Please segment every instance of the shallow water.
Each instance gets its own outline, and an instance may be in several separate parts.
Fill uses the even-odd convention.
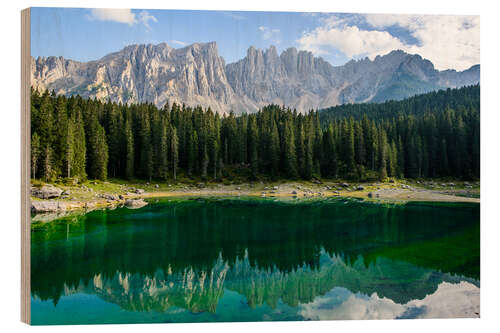
[[[479,317],[479,205],[434,203],[382,204],[340,199],[303,200],[260,198],[210,198],[204,199],[170,198],[166,199],[151,199],[149,205],[136,211],[123,208],[95,211],[85,214],[32,225],[32,265],[32,324],[58,324],[294,320],[419,318],[440,317]]]

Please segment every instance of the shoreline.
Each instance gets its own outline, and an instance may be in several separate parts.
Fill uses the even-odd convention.
[[[471,185],[467,182],[457,183],[416,182],[400,181],[349,184],[344,182],[333,181],[319,182],[321,181],[304,182],[245,183],[240,185],[207,184],[201,183],[196,185],[181,183],[173,185],[169,184],[140,184],[109,182],[98,182],[94,181],[79,185],[46,185],[57,189],[65,195],[49,199],[39,199],[31,196],[32,222],[42,221],[46,220],[51,216],[67,215],[73,212],[81,211],[86,212],[97,209],[111,208],[137,202],[143,199],[151,198],[176,197],[234,197],[245,196],[249,197],[314,198],[359,198],[372,201],[402,203],[415,201],[424,202],[461,202],[480,203],[479,193],[480,189],[478,183]],[[33,186],[32,191],[38,189]],[[138,207],[128,207],[133,209]]]

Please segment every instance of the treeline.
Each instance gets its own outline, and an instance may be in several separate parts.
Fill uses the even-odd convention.
[[[139,179],[177,180],[179,176],[212,180],[230,179],[236,175],[250,179],[266,178],[311,179],[315,177],[356,179],[361,180],[391,177],[440,177],[479,178],[479,109],[469,105],[456,104],[456,109],[449,108],[416,114],[406,114],[402,100],[400,111],[391,118],[341,117],[328,121],[320,121],[323,112],[301,114],[284,107],[271,104],[256,113],[236,116],[232,113],[222,116],[207,109],[186,107],[178,104],[166,105],[160,109],[150,103],[127,105],[83,99],[78,96],[66,97],[32,90],[31,106],[32,160],[32,177],[52,180],[58,177],[70,177],[98,179],[114,178]],[[476,86],[457,90],[467,93]]]
[[[381,103],[372,103],[344,104],[320,110],[320,119],[323,124],[331,121],[348,117],[352,117],[358,120],[366,116],[370,119],[378,120],[394,118],[403,115],[411,115],[420,116],[426,113],[438,113],[447,109],[460,110],[477,110],[479,113],[480,105],[480,85],[474,85],[472,86],[455,89],[449,89],[436,91],[414,96],[400,101],[394,101],[392,100]]]

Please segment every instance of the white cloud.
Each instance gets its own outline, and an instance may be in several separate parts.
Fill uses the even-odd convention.
[[[279,44],[280,44],[280,29],[275,29],[264,26],[259,26],[258,28],[259,32],[260,30],[261,36],[264,40],[268,40],[274,43]]]
[[[179,45],[182,46],[186,46],[187,44],[187,43],[182,41],[176,40],[170,40],[169,42],[173,44]]]
[[[372,58],[376,55],[386,53],[394,49],[402,48],[404,46],[399,39],[394,37],[385,31],[371,31],[361,30],[356,26],[346,26],[348,27],[337,28],[319,27],[312,32],[304,34],[299,41],[300,47],[311,51],[320,55],[329,53],[328,47],[333,47],[338,49],[348,57],[350,58],[358,56],[368,56]]]
[[[87,17],[91,20],[108,21],[126,24],[130,26],[137,24],[143,24],[147,30],[151,30],[149,23],[152,22],[158,22],[156,18],[147,11],[141,11],[138,15],[130,9],[102,9],[91,9],[90,13]]]
[[[379,54],[384,54],[394,49],[401,49],[410,53],[416,53],[432,61],[437,69],[447,69],[451,68],[459,70],[466,69],[475,64],[479,63],[479,16],[414,15],[370,14],[360,15],[343,16],[333,15],[322,19],[322,25],[309,32],[305,32],[297,42],[300,48],[309,50],[317,54],[328,54],[333,47],[349,57],[369,56],[371,58]],[[392,35],[385,30],[391,27],[399,27],[416,40],[417,44],[407,44],[402,38]]]
[[[106,21],[110,21],[132,25],[136,23],[135,14],[129,9],[102,9],[95,8],[97,9],[91,9],[89,18],[95,20]]]
[[[150,13],[146,11],[142,11],[139,13],[138,20],[138,21],[142,23],[146,28],[149,32],[151,29],[151,28],[149,24],[150,21],[153,22],[157,23],[158,22],[156,18],[152,15],[148,14]]]

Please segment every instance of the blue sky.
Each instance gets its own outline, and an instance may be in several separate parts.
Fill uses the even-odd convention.
[[[308,13],[271,12],[188,11],[173,10],[45,8],[33,8],[31,13],[32,23],[31,53],[34,57],[54,55],[81,61],[95,60],[109,53],[117,51],[130,44],[158,43],[165,42],[176,49],[197,42],[217,41],[219,53],[228,64],[244,57],[250,45],[264,49],[274,44],[280,52],[291,46],[310,51],[335,65],[341,65],[353,58],[374,57],[379,54],[385,54],[394,49],[402,49],[410,53],[417,53],[432,61],[438,69],[465,69],[479,62],[479,16],[451,16],[417,15]]]

